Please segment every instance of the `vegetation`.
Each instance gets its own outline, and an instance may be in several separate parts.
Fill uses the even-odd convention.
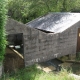
[[[77,54],[76,57],[76,59],[74,60],[79,61],[80,61],[80,52],[75,53]]]
[[[8,8],[9,12],[8,10],[8,15],[12,18],[22,22],[25,23],[26,23],[40,16],[47,14],[49,12],[69,12],[74,11],[72,12],[79,11],[80,11],[80,0],[8,0]]]
[[[7,3],[6,0],[0,0],[0,60],[1,62],[4,58],[4,56],[6,44],[5,31],[5,26],[4,28],[6,21],[7,18],[6,13],[7,12],[6,7]]]
[[[40,16],[47,14],[49,12],[80,12],[80,0],[8,0],[8,6],[7,5],[8,11],[8,16],[12,18],[22,22],[25,23],[26,23]],[[37,69],[35,66],[30,66],[32,67],[28,67],[17,72],[13,74],[14,73],[10,74],[4,74],[1,80],[74,80],[73,78],[69,76],[69,72],[68,72],[65,70],[60,71],[58,74],[51,73],[49,74]],[[6,3],[7,0],[0,0],[0,61],[2,61],[4,57],[5,56],[3,56],[5,52],[3,51],[5,51],[6,43],[5,29],[4,27],[6,22],[7,16],[6,14],[7,12],[6,8],[7,2]]]
[[[14,74],[10,74],[4,75],[2,79],[0,80],[74,80],[74,78],[69,76],[69,72],[68,71],[64,69],[56,74],[52,73],[46,73],[38,69],[37,69],[35,65],[28,67],[19,71]]]

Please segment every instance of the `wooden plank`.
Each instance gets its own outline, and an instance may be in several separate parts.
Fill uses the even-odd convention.
[[[14,49],[9,47],[13,52],[23,59],[25,58],[20,54],[22,53],[20,53]]]

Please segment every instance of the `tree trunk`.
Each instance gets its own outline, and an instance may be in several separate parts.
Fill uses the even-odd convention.
[[[2,75],[2,70],[3,72],[2,68],[3,70],[2,62],[0,62],[0,79]]]

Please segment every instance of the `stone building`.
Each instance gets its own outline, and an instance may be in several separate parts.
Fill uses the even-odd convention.
[[[8,45],[10,48],[11,44],[17,51],[21,52],[24,57],[25,66],[27,66],[33,64],[37,62],[42,62],[52,59],[67,55],[72,54],[76,54],[76,51],[80,52],[80,40],[79,42],[80,38],[80,13],[50,13],[46,15],[45,15],[34,20],[26,24],[21,23],[12,19],[8,19],[7,26],[6,24],[6,29],[8,37],[9,45]]]

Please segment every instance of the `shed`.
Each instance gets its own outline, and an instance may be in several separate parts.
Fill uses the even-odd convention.
[[[34,20],[29,22],[29,23],[24,24],[19,22],[12,19],[8,19],[6,27],[6,32],[7,30],[9,44],[8,46],[12,45],[12,44],[16,47],[18,45],[22,46],[22,48],[20,50],[22,49],[23,57],[24,55],[25,66],[27,66],[33,64],[37,62],[41,62],[48,61],[48,60],[60,57],[71,54],[76,54],[76,49],[79,53],[80,49],[80,40],[79,42],[80,38],[80,13],[50,13],[46,15],[45,15]]]

